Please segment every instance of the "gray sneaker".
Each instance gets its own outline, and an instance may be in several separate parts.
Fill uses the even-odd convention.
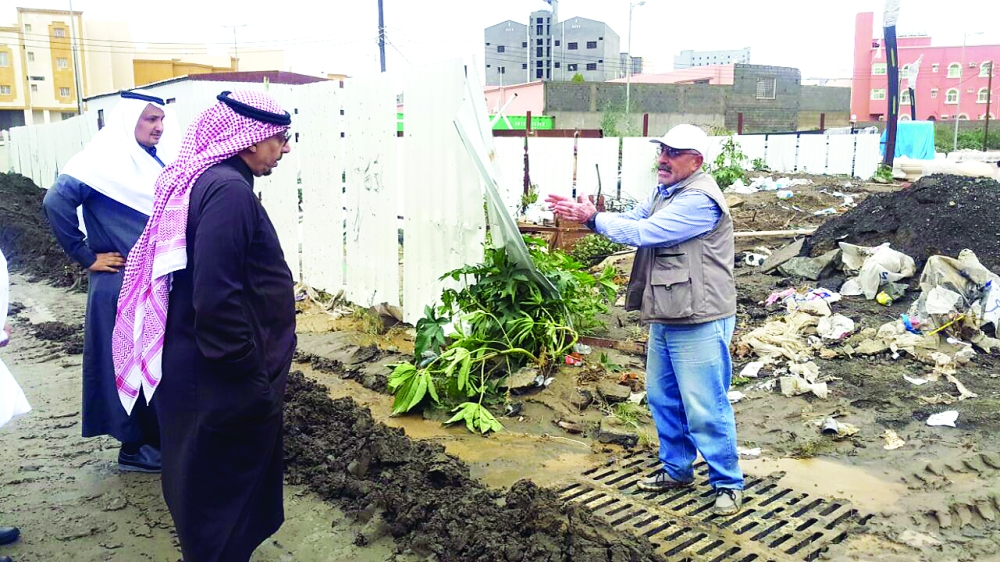
[[[689,487],[693,485],[693,481],[678,481],[673,478],[662,468],[651,476],[642,479],[637,483],[637,488],[643,491],[652,492],[661,492],[681,488]]]
[[[737,513],[741,510],[743,502],[743,491],[729,488],[718,488],[715,490],[716,496],[714,507],[714,512],[716,515],[727,516],[733,515]]]

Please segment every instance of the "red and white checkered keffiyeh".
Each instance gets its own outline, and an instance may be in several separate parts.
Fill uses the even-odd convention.
[[[187,130],[177,160],[165,168],[156,182],[153,211],[141,236],[128,254],[112,340],[115,375],[119,397],[126,411],[130,413],[141,388],[147,401],[151,400],[162,376],[162,353],[168,307],[171,274],[187,266],[186,233],[191,185],[210,167],[231,157],[254,144],[285,131],[289,127],[265,123],[239,114],[221,101],[202,113]],[[229,98],[271,113],[284,114],[283,110],[273,98],[262,92],[239,91],[230,94]]]

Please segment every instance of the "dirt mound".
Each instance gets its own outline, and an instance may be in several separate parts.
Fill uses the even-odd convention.
[[[470,477],[467,465],[446,453],[441,445],[408,439],[402,430],[375,423],[368,408],[360,408],[349,398],[331,400],[325,387],[305,378],[299,371],[289,374],[285,413],[285,443],[286,471],[290,484],[306,484],[326,500],[333,500],[368,523],[355,542],[362,545],[387,532],[421,556],[432,556],[440,562],[474,560],[520,561],[538,560],[611,561],[656,561],[649,544],[616,531],[580,508],[561,504],[555,493],[522,479],[507,492],[490,490]]]
[[[72,325],[59,322],[42,322],[32,326],[33,336],[41,340],[49,341],[61,344],[64,352],[71,355],[80,354],[83,352],[83,346],[84,336],[83,327],[79,325]]]
[[[954,257],[963,249],[972,249],[984,265],[992,271],[1000,271],[1000,224],[996,220],[996,213],[1000,205],[1000,183],[987,178],[971,178],[948,175],[933,175],[921,179],[899,192],[871,195],[852,210],[823,224],[811,238],[811,254],[815,256],[836,248],[839,241],[874,247],[888,241],[893,248],[915,258],[919,272],[929,256],[940,254]]]
[[[0,196],[3,202],[0,206],[0,246],[12,270],[26,273],[32,281],[44,280],[60,287],[79,286],[86,287],[87,278],[82,268],[66,255],[53,236],[42,206],[42,201],[46,192],[24,176],[12,173],[0,173]]]

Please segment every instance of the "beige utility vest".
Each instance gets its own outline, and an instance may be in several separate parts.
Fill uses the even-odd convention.
[[[626,311],[639,310],[642,323],[681,324],[699,324],[733,316],[736,312],[736,291],[734,273],[734,231],[732,219],[724,196],[714,179],[708,174],[700,170],[680,183],[668,197],[658,195],[651,208],[650,215],[667,208],[681,192],[698,191],[710,197],[721,209],[722,215],[714,229],[702,235],[669,247],[644,247],[637,250],[626,296]]]

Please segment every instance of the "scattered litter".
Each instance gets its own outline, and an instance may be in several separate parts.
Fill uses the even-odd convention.
[[[929,382],[927,379],[918,378],[910,377],[904,374],[903,378],[908,382],[916,386],[921,386]]]
[[[737,403],[744,399],[746,396],[745,394],[739,391],[728,391],[727,397],[730,403],[733,404]]]
[[[842,251],[842,261],[845,271],[858,273],[857,277],[851,279],[844,283],[840,290],[841,294],[848,296],[864,295],[869,300],[874,299],[878,293],[880,286],[890,282],[897,282],[905,278],[913,276],[916,270],[915,262],[912,258],[902,253],[891,249],[888,243],[874,248],[857,246],[840,241],[839,246]]]
[[[800,363],[790,365],[789,370],[792,374],[800,376],[810,383],[816,382],[819,375],[819,367],[814,362],[808,361],[810,362]]]
[[[769,306],[780,300],[783,301],[788,297],[796,294],[797,290],[794,288],[789,288],[782,291],[773,293],[765,300],[765,304]]]
[[[951,410],[932,415],[927,419],[926,424],[929,426],[945,426],[956,427],[956,422],[959,414],[957,411]]]
[[[821,426],[821,433],[825,435],[834,436],[840,438],[851,437],[859,432],[859,428],[851,423],[840,422],[833,417],[829,417],[817,423]]]
[[[831,207],[827,208],[813,212],[813,215],[818,216],[834,215],[838,213],[836,208]]]
[[[760,457],[762,453],[762,449],[760,447],[752,448],[748,448],[738,447],[737,452],[740,457],[752,458],[756,458]]]
[[[761,370],[765,365],[765,362],[759,361],[755,361],[747,364],[741,371],[739,376],[747,378],[758,378]]]
[[[883,306],[888,306],[892,304],[893,300],[885,291],[882,291],[877,294],[875,299],[877,303]]]
[[[588,355],[592,353],[592,348],[589,346],[581,343],[577,343],[574,347],[575,352],[581,355]]]
[[[801,311],[797,311],[767,323],[741,336],[737,344],[737,351],[740,356],[745,356],[751,352],[763,359],[783,357],[794,361],[800,358],[806,359],[811,355],[809,346],[804,340],[803,336],[814,329],[819,321],[818,317]]]
[[[899,437],[898,433],[888,428],[883,434],[883,438],[886,443],[882,446],[886,450],[895,450],[905,446],[905,441]]]
[[[816,330],[822,339],[833,340],[840,340],[845,338],[853,332],[855,328],[855,323],[851,318],[839,314],[835,314],[820,319]]]
[[[805,394],[811,392],[820,398],[826,399],[829,394],[826,382],[815,383],[811,383],[800,377],[796,376],[780,377],[781,392],[784,396],[789,397]]]
[[[939,547],[942,543],[938,540],[928,535],[911,530],[905,530],[899,535],[898,542],[917,549],[923,549],[927,547]]]
[[[979,396],[975,393],[970,391],[952,374],[945,374],[948,381],[955,385],[959,393],[959,400],[961,401],[970,398],[976,398]]]
[[[556,424],[557,426],[571,434],[580,434],[584,432],[584,427],[579,424],[575,422],[564,420],[559,420]]]
[[[640,392],[635,392],[631,393],[627,401],[628,402],[640,405],[646,400],[647,394],[645,391]]]
[[[747,265],[757,267],[761,266],[766,260],[769,256],[764,254],[745,252],[744,255],[744,263]]]
[[[777,198],[782,200],[791,199],[794,195],[793,191],[785,190],[779,190],[776,194]]]
[[[945,393],[941,393],[931,396],[921,396],[917,398],[922,404],[929,405],[950,405],[958,401],[952,396]]]

